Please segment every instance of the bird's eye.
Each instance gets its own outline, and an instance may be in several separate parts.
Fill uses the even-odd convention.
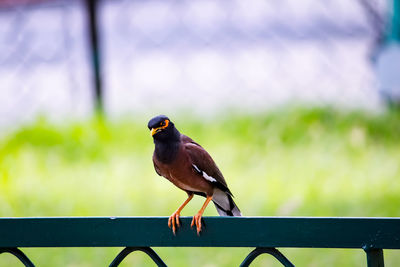
[[[160,126],[164,126],[165,124],[165,122],[161,122],[160,125]]]

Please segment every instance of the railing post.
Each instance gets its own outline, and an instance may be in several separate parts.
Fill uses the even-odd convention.
[[[370,267],[384,267],[384,260],[383,251],[382,249],[378,249],[368,248],[363,250],[367,253],[367,266]]]

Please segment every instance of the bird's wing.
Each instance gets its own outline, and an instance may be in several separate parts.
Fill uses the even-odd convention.
[[[196,173],[200,174],[205,179],[213,183],[222,190],[232,195],[221,172],[209,154],[205,149],[195,142],[190,138],[186,136],[182,135],[181,140],[183,144],[185,149],[189,156],[192,163],[192,166]]]

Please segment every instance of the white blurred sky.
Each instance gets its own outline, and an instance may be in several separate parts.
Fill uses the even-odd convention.
[[[100,15],[106,112],[113,118],[126,114],[141,114],[149,116],[159,113],[174,114],[182,110],[198,114],[214,114],[222,109],[231,108],[245,112],[267,110],[281,104],[300,101],[316,104],[331,104],[346,107],[378,108],[380,103],[374,71],[369,57],[374,36],[366,15],[358,1],[341,0],[319,1],[315,0],[237,1],[211,1],[203,0],[181,1],[102,1]],[[0,109],[0,126],[31,120],[41,113],[58,120],[67,117],[85,117],[92,112],[92,97],[90,72],[86,47],[85,20],[82,4],[78,0],[50,2],[28,8],[0,10]],[[385,9],[384,0],[376,1],[381,11]]]

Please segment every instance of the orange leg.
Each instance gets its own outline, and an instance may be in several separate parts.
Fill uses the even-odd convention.
[[[168,224],[169,228],[173,227],[172,228],[172,230],[175,236],[176,230],[176,224],[179,228],[180,226],[180,220],[179,222],[180,213],[182,210],[188,203],[193,197],[193,194],[190,194],[184,203],[169,217]]]
[[[193,218],[191,223],[191,227],[193,227],[195,224],[197,229],[197,234],[200,235],[201,227],[201,218],[204,211],[207,206],[212,199],[212,196],[207,196],[206,200],[202,207],[199,211]]]

